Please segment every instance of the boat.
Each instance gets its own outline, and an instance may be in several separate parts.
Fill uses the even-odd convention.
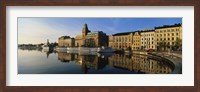
[[[115,51],[116,50],[114,50],[110,47],[99,47],[97,50],[98,53],[111,53]]]
[[[48,45],[43,45],[42,48],[42,50],[46,52],[51,51],[53,51],[53,47],[52,47]]]

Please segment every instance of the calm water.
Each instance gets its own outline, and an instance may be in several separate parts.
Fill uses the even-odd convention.
[[[173,65],[171,65],[171,63],[164,61],[158,61],[154,60],[150,57],[141,55],[136,55],[116,54],[112,53],[108,54],[90,53],[80,53],[72,54],[64,52],[52,52],[54,53],[40,51],[36,50],[24,50],[18,49],[18,73],[21,74],[147,74],[145,73],[152,74],[164,74],[169,73],[173,71]]]

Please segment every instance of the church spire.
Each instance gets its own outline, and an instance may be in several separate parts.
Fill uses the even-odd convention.
[[[83,28],[82,31],[82,37],[85,37],[89,31],[88,28],[87,24],[85,23]]]

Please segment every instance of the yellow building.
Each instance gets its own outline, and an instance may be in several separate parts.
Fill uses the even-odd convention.
[[[141,48],[141,43],[140,32],[134,32],[133,35],[133,41],[132,46],[132,50],[140,50]]]
[[[155,35],[156,41],[156,45],[158,50],[169,50],[173,49],[171,50],[178,49],[173,46],[177,45],[175,46],[179,45],[177,44],[181,45],[179,48],[180,50],[182,47],[182,28],[182,24],[177,24],[173,25],[168,25],[159,27],[155,27],[155,29],[156,37]]]
[[[70,38],[69,36],[61,36],[63,37],[59,37],[58,40],[58,46],[61,47],[71,47],[75,46],[75,42],[74,38]]]
[[[119,33],[112,35],[109,36],[109,47],[112,47],[114,49],[124,49],[131,48],[132,47],[133,39],[133,32],[126,32],[122,33]]]
[[[155,31],[153,30],[144,30],[146,31],[142,31],[141,34],[141,50],[155,49],[154,50],[156,49],[155,43],[156,45],[155,40]]]

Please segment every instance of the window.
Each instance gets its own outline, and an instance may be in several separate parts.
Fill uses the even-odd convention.
[[[166,34],[163,35],[166,36]]]
[[[162,34],[159,35],[162,36]]]
[[[172,40],[174,40],[174,37],[172,37]]]
[[[175,34],[178,36],[178,33]]]
[[[168,35],[169,36],[170,36],[169,32]]]
[[[171,29],[172,32],[174,32],[174,29]]]
[[[159,39],[162,41],[162,38]]]
[[[166,40],[166,38],[163,39]]]
[[[172,36],[174,36],[174,33],[172,33]]]
[[[166,32],[166,30],[163,31]]]
[[[170,31],[168,28],[167,32],[171,32]]]
[[[170,40],[170,38],[167,39]]]

